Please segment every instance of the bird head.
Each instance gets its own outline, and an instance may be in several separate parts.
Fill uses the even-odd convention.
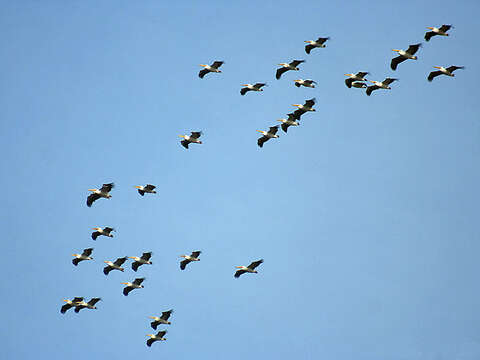
[[[95,228],[91,228],[94,230],[100,231],[102,229],[97,227]]]

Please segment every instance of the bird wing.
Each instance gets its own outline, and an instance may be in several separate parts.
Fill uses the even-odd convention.
[[[247,271],[244,270],[237,270],[234,275],[235,278],[238,278]]]
[[[186,265],[190,263],[190,260],[184,259],[184,260],[180,262],[180,266],[181,270],[185,270],[186,266]]]
[[[305,52],[308,54],[310,54],[311,50],[315,48],[315,46],[310,44],[307,44],[305,47]]]
[[[351,78],[347,78],[345,81],[346,86],[349,88],[351,88],[352,84],[354,80]]]
[[[198,257],[201,253],[201,251],[193,251],[191,254],[192,257],[197,258],[198,258]]]
[[[425,35],[424,39],[428,42],[431,38],[432,37],[436,35],[435,32],[431,31],[429,31],[425,33]]]
[[[106,265],[108,266],[104,267],[103,272],[106,275],[108,275],[110,271],[114,270],[113,269],[110,265]]]
[[[86,256],[87,257],[91,255],[93,251],[93,248],[87,248],[86,250],[85,248],[82,254],[82,256]]]
[[[100,198],[100,195],[93,193],[87,197],[87,201],[86,203],[88,207],[91,207],[94,202]]]
[[[364,78],[364,76],[368,75],[370,73],[366,72],[358,72],[356,75],[357,77]]]
[[[213,68],[217,69],[225,63],[222,61],[216,61],[210,66]]]
[[[253,270],[254,269],[260,265],[260,264],[264,262],[263,258],[262,260],[261,258],[260,260],[252,262],[248,267],[249,268]]]
[[[73,305],[66,303],[68,304],[63,305],[61,308],[60,312],[63,314],[72,307],[73,307]]]
[[[147,261],[151,258],[152,254],[152,252],[146,252],[142,254],[141,259],[143,259]]]
[[[94,232],[92,232],[91,236],[93,240],[96,240],[97,237],[100,236],[100,232],[96,231]]]
[[[445,69],[448,70],[446,71],[452,72],[458,69],[464,69],[464,67],[462,66],[451,66]]]
[[[257,141],[257,145],[262,148],[264,143],[269,140],[269,138],[265,136],[260,137]]]
[[[109,234],[111,232],[115,230],[115,229],[110,227],[106,227],[102,230],[105,232]]]
[[[240,94],[243,95],[244,95],[249,91],[251,90],[246,87],[244,87],[240,90]]]
[[[205,69],[200,70],[199,75],[199,77],[203,79],[204,76],[210,72],[209,70],[204,68]]]
[[[300,118],[305,112],[305,111],[301,109],[298,109],[293,112],[293,116],[295,120],[300,120]]]
[[[197,139],[198,139],[202,134],[201,130],[200,132],[191,132],[190,138]]]
[[[288,119],[286,120],[291,121],[297,120],[294,114],[295,113],[289,113],[288,115],[287,113]]]
[[[407,48],[407,53],[412,54],[410,55],[414,55],[418,50],[421,46],[421,43],[417,44],[410,45],[408,49]]]
[[[76,267],[81,260],[77,258],[76,258],[72,259],[73,266],[74,264]]]
[[[142,196],[144,196],[145,192],[144,190],[138,189],[137,188],[138,193]]]
[[[163,337],[167,332],[167,330],[163,330],[159,331],[156,335],[158,337],[164,338]]]
[[[144,188],[147,190],[151,191],[155,189],[156,187],[156,186],[149,184],[147,184]]]
[[[277,125],[275,126],[270,127],[268,133],[274,135],[275,135],[278,131],[279,126]]]
[[[120,257],[122,258],[118,258],[114,263],[114,265],[119,266],[121,266],[127,259],[127,257]]]
[[[373,86],[368,86],[366,90],[366,93],[369,97],[373,91],[379,89],[379,86],[375,85],[371,85]]]
[[[158,328],[156,327],[160,324],[156,321],[152,321],[151,323],[151,327],[155,330]]]
[[[161,319],[166,320],[168,320],[171,314],[172,312],[173,314],[173,309],[170,310],[162,312],[162,314]]]
[[[395,78],[386,78],[382,83],[386,85],[389,85],[395,81],[399,80]]]
[[[133,262],[131,266],[132,267],[132,271],[133,270],[136,272],[138,270],[139,266],[143,265],[142,264],[136,261],[134,262]]]
[[[314,80],[308,79],[304,81],[306,83],[310,85],[312,84],[316,84],[316,82]]]
[[[179,143],[181,143],[181,145],[187,149],[188,149],[189,141],[185,140],[183,140]]]
[[[402,56],[397,56],[391,60],[391,69],[395,71],[397,68],[398,64],[399,64],[404,61],[408,59]]]
[[[280,67],[282,68],[277,69],[276,74],[276,78],[277,80],[281,78],[282,74],[290,70],[291,69],[289,69],[285,67]]]
[[[430,72],[430,74],[428,76],[427,80],[431,82],[436,76],[442,75],[442,72],[440,71],[432,71],[434,72]]]
[[[141,285],[142,283],[145,279],[146,278],[136,278],[133,282],[133,284],[137,285]]]
[[[297,67],[300,64],[306,61],[304,60],[292,60],[294,61],[290,62],[290,65],[295,66],[293,67]]]
[[[442,25],[439,29],[440,31],[445,32],[449,30],[451,27],[452,29],[452,25],[447,25],[446,24]]]
[[[71,301],[74,303],[79,303],[83,301],[84,299],[84,297],[76,297]]]
[[[101,298],[93,298],[86,304],[92,305],[90,306],[94,306],[97,302],[101,300]]]
[[[288,128],[290,125],[286,123],[282,123],[281,126],[282,129],[286,134],[288,130]]]
[[[315,105],[316,100],[315,98],[311,98],[313,99],[306,100],[304,106],[313,107],[311,106]]]
[[[114,187],[114,183],[109,183],[107,184],[103,184],[100,190],[101,192],[106,193],[110,192],[113,188]]]
[[[123,290],[123,294],[124,296],[128,296],[129,292],[130,292],[134,289],[132,287],[126,286]]]
[[[319,37],[316,41],[317,43],[324,44],[327,40],[331,39],[329,37],[325,37],[325,38]]]
[[[265,87],[266,83],[258,83],[254,84],[254,87],[258,89],[261,89],[264,85]]]
[[[74,310],[76,312],[74,313],[79,313],[80,310],[86,307],[85,305],[81,304],[80,304],[76,306]]]

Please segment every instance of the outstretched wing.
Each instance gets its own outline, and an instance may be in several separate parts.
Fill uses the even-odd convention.
[[[108,275],[110,271],[114,270],[113,269],[112,267],[108,265],[109,266],[104,267],[103,272],[105,275]]]
[[[445,24],[443,25],[438,29],[443,32],[447,32],[451,27],[452,29],[452,25],[447,25]]]
[[[151,258],[152,254],[152,252],[146,252],[142,254],[141,259],[143,259],[147,261]]]
[[[224,64],[224,61],[216,61],[210,66],[213,68],[217,69]]]
[[[100,198],[100,195],[93,193],[87,197],[87,201],[86,203],[88,207],[91,207],[94,202]]]
[[[100,237],[100,232],[96,231],[92,233],[91,236],[93,240],[96,240],[99,235]]]
[[[202,135],[202,132],[200,131],[198,132],[191,132],[190,138],[197,139]]]
[[[197,258],[198,258],[198,257],[201,253],[201,251],[193,251],[191,254],[192,257]]]
[[[102,193],[106,193],[110,192],[113,188],[114,187],[114,183],[106,183],[108,184],[103,184],[100,190]]]
[[[446,69],[446,70],[452,73],[454,71],[460,69],[464,69],[464,66],[451,66],[447,68]]]
[[[127,257],[120,257],[122,258],[118,258],[114,263],[114,265],[119,266],[121,266],[127,259]]]
[[[314,104],[315,105],[316,98],[315,100],[315,98],[311,98],[313,99],[306,100],[304,106],[307,106],[311,108]]]
[[[442,74],[442,72],[440,71],[434,71],[432,72],[428,75],[428,76],[427,80],[431,82],[434,78]]]
[[[183,140],[179,143],[181,143],[181,145],[187,149],[188,149],[189,141],[185,140]]]
[[[128,286],[123,289],[123,294],[124,296],[128,296],[129,292],[130,292],[134,289],[133,288]]]
[[[290,62],[290,65],[295,66],[293,67],[297,67],[300,64],[305,62],[305,60],[292,60],[294,61]]]
[[[276,74],[276,78],[277,80],[281,78],[282,74],[290,70],[291,69],[289,69],[285,67],[280,67],[282,68],[277,69]]]
[[[293,118],[296,120],[300,120],[300,118],[305,112],[305,111],[301,109],[298,109],[293,112]]]
[[[378,89],[380,88],[376,85],[371,85],[373,86],[368,86],[366,92],[366,93],[369,97],[373,91]]]
[[[170,309],[170,310],[162,312],[162,314],[161,318],[164,320],[168,320],[171,314],[172,312],[173,314],[173,309]]]
[[[146,278],[136,278],[133,282],[133,284],[137,285],[141,285],[142,283],[145,279]]]
[[[275,135],[278,131],[279,126],[277,125],[275,126],[270,127],[268,133],[274,135]]]
[[[347,78],[345,81],[346,86],[349,88],[351,88],[352,84],[354,80],[351,78]]]
[[[152,321],[151,323],[151,327],[155,330],[158,328],[156,327],[160,324],[156,321]]]
[[[399,80],[395,78],[386,78],[382,83],[386,85],[389,85],[395,81]]]
[[[397,56],[391,60],[391,69],[395,71],[397,68],[398,64],[399,64],[404,61],[408,59],[402,56]]]
[[[257,145],[262,148],[264,143],[269,140],[269,138],[265,136],[260,137],[257,141]]]
[[[93,251],[93,248],[87,248],[86,250],[85,248],[82,254],[82,256],[86,256],[87,257],[91,255]]]
[[[138,193],[142,196],[144,196],[145,192],[144,190],[138,189],[137,188]]]
[[[324,37],[326,38],[319,37],[316,41],[316,42],[321,44],[323,45],[326,41],[330,39],[329,37]]]
[[[243,95],[244,95],[249,91],[251,90],[246,87],[244,87],[240,90],[240,94]]]
[[[305,47],[305,52],[308,54],[310,54],[311,50],[315,48],[316,46],[309,44],[308,43]]]
[[[266,85],[266,83],[257,83],[253,85],[255,86],[254,87],[258,89],[260,89]]]
[[[259,266],[260,264],[264,262],[263,258],[262,260],[261,258],[260,260],[253,262],[247,267],[251,269],[252,269],[252,270]]]
[[[156,335],[158,337],[164,338],[163,337],[167,332],[167,330],[163,330],[159,331]]]
[[[114,228],[110,227],[106,227],[102,230],[105,232],[108,234],[110,234],[113,230],[114,232]]]
[[[190,260],[184,259],[186,260],[184,260],[180,262],[180,266],[181,270],[185,270],[186,266],[186,265],[190,263]]]
[[[132,270],[136,272],[138,270],[139,266],[143,265],[142,264],[136,261],[134,262],[133,262],[131,266],[132,268]]]
[[[73,266],[74,264],[76,267],[81,260],[77,258],[76,258],[72,259]]]
[[[88,303],[89,305],[94,306],[97,302],[101,300],[101,298],[92,298]]]
[[[416,44],[410,45],[408,49],[407,48],[407,53],[412,54],[410,55],[414,55],[418,50],[421,46],[421,43]]]
[[[363,78],[370,73],[366,72],[359,72],[355,75],[358,77]]]
[[[203,79],[205,75],[209,73],[210,71],[206,69],[202,69],[201,71],[200,69],[199,76],[199,77]]]
[[[63,305],[61,308],[60,312],[63,314],[65,314],[67,310],[69,310],[72,306],[73,308],[73,305],[66,303],[68,304]]]
[[[148,339],[146,343],[148,347],[152,347],[151,346],[156,340],[151,338],[149,339]]]
[[[237,270],[234,275],[235,278],[238,278],[247,271],[244,270]]]
[[[288,130],[288,128],[290,125],[286,123],[282,123],[281,126],[282,129],[286,134]]]
[[[155,189],[156,187],[156,186],[149,184],[147,184],[144,188],[147,190],[151,191]]]
[[[431,38],[432,37],[436,35],[435,32],[431,31],[429,31],[425,33],[425,35],[424,39],[428,42]]]

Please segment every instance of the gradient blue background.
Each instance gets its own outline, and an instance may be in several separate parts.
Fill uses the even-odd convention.
[[[1,359],[62,359],[88,355],[89,359],[142,357],[148,359],[197,359],[480,360],[479,211],[478,21],[479,1],[341,1],[235,1],[171,2],[149,1],[39,1],[1,1],[0,24],[0,114],[2,218]],[[301,125],[258,149],[256,129],[267,129],[299,103],[316,96],[318,112],[305,115]],[[135,279],[132,269],[103,276],[103,261],[139,254],[153,250],[153,266],[141,266],[137,276],[146,276],[145,287],[124,298],[121,282]],[[391,91],[376,91],[368,98],[362,90],[345,88],[343,73],[369,71],[371,80],[399,77]],[[149,318],[171,308],[175,309],[166,341],[146,348]],[[61,315],[62,298],[102,296],[97,310]],[[418,62],[406,61],[393,73],[388,66],[394,49],[422,41]],[[110,200],[98,200],[91,209],[84,205],[88,189],[112,181],[117,185]],[[429,84],[425,79],[434,66],[464,65],[455,78],[439,77]],[[454,23],[450,38],[436,37],[426,44],[422,39],[427,26]],[[266,259],[258,274],[233,279],[234,265],[246,265],[259,258]],[[278,82],[274,77],[278,62],[307,59],[298,73],[288,72]],[[203,144],[182,149],[177,135],[203,129]],[[199,65],[216,60],[224,60],[223,73],[198,78]],[[178,255],[202,249],[201,261],[180,272]],[[303,41],[330,35],[327,47],[305,55]],[[90,240],[91,226],[115,226],[115,237]],[[73,267],[71,254],[94,246],[93,260]],[[241,83],[268,82],[264,92],[239,96]],[[133,186],[148,183],[158,185],[158,195],[141,198]],[[317,89],[294,88],[292,79],[311,78],[318,82]]]

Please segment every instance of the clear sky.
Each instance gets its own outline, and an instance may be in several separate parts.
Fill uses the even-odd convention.
[[[478,360],[480,356],[479,228],[479,165],[478,1],[331,1],[205,1],[201,2],[123,1],[1,1],[0,24],[0,114],[2,218],[1,359],[65,359],[87,354],[89,358],[201,359]],[[301,125],[257,148],[258,129],[267,129],[299,103],[316,96],[317,112],[304,115]],[[369,79],[399,78],[390,91],[380,90],[367,97],[363,90],[346,88],[343,73],[370,71]],[[133,270],[102,275],[103,261],[139,254],[153,250],[152,265]],[[148,316],[173,308],[167,342],[144,345],[150,330]],[[63,298],[102,297],[97,309],[59,314]],[[393,51],[423,41],[417,61],[405,61],[395,73],[388,68]],[[115,181],[112,199],[86,206],[87,189]],[[438,77],[431,84],[425,79],[434,66],[464,65],[454,78]],[[288,72],[278,81],[274,78],[278,62],[306,59],[299,72]],[[204,144],[182,149],[177,135],[202,130]],[[223,73],[198,78],[199,65],[216,60],[224,60]],[[245,265],[260,258],[265,259],[258,272],[233,279],[235,265]],[[454,25],[450,36],[422,40],[427,26]],[[327,47],[305,55],[303,41],[330,35]],[[144,288],[124,297],[121,284],[138,276],[145,276]],[[114,226],[116,237],[90,240],[92,226]],[[202,250],[201,261],[179,270],[179,255]],[[238,94],[242,83],[268,82],[263,93]],[[72,254],[94,246],[93,260],[72,266]],[[149,183],[158,185],[158,195],[140,197],[133,186]],[[295,88],[292,79],[311,78],[318,82],[317,89]]]

